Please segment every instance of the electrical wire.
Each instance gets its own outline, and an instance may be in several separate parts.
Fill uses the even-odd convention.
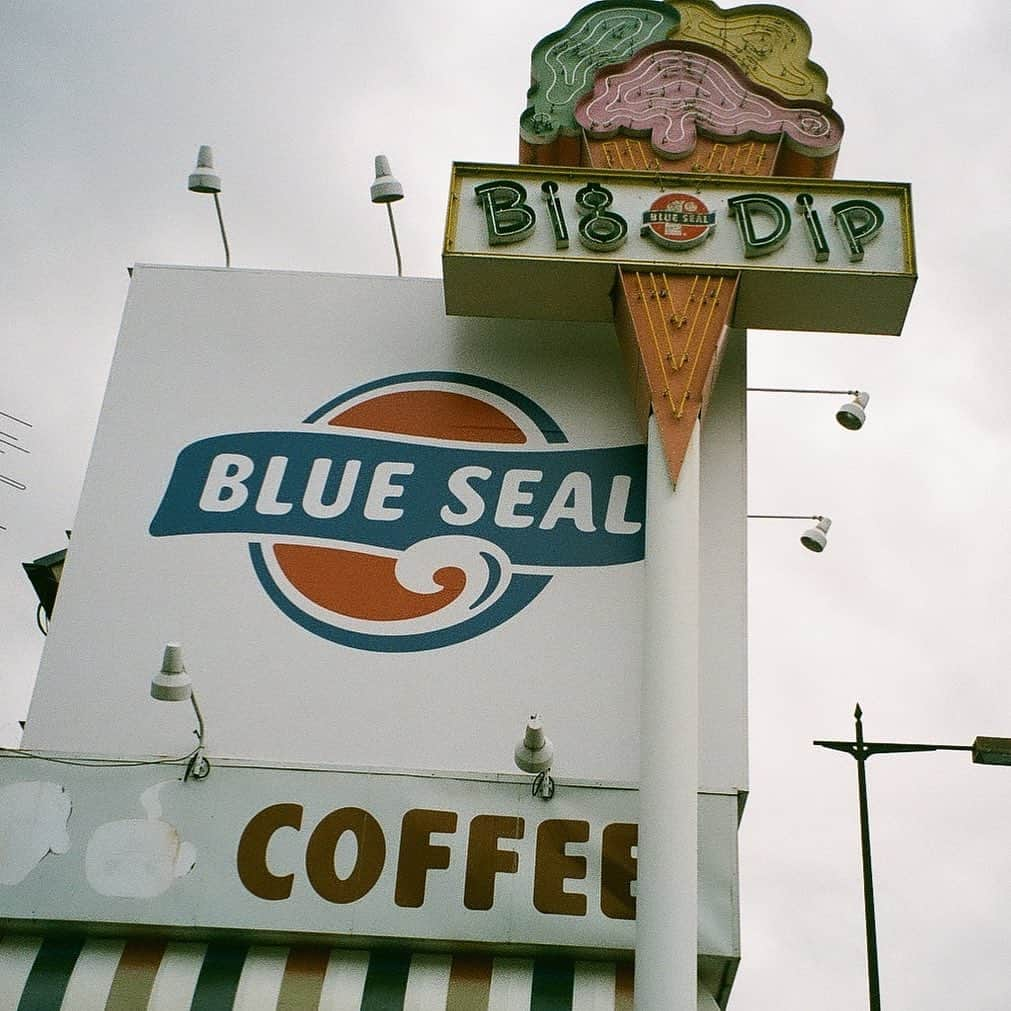
[[[92,760],[64,759],[19,749],[0,748],[0,756],[25,757],[40,761],[61,765],[89,768],[119,768],[155,766],[177,764],[184,762],[193,763],[201,753],[202,747],[198,745],[193,751],[181,756],[167,757],[162,759],[140,760],[97,759]],[[202,775],[194,775],[189,778],[204,779],[209,773],[209,763],[203,757],[202,761],[208,768]]]

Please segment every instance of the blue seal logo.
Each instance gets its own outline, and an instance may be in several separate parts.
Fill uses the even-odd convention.
[[[245,533],[254,572],[272,601],[291,619],[317,636],[358,649],[382,652],[426,651],[466,641],[499,626],[534,601],[561,568],[631,564],[644,554],[645,446],[638,445],[593,449],[570,449],[565,434],[546,412],[523,394],[484,377],[448,372],[420,372],[389,377],[352,389],[321,406],[293,430],[245,432],[211,437],[186,446],[179,454],[165,494],[149,529],[152,536]]]

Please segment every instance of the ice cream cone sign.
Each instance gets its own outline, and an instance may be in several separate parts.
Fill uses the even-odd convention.
[[[627,56],[586,72],[587,90],[573,102],[570,128],[579,135],[580,164],[594,168],[686,174],[705,172],[739,176],[830,176],[843,134],[843,122],[824,101],[790,98],[755,80],[733,58],[744,53],[736,38],[696,28],[706,41],[680,39],[676,25],[668,31],[674,37],[633,49],[632,23],[625,10],[592,4],[598,9],[573,19],[567,34],[550,42],[551,56],[541,57],[548,67],[577,57],[580,46],[601,35],[617,42],[628,38]],[[694,424],[705,407],[718,365],[722,340],[732,318],[738,283],[738,274],[674,273],[619,267],[615,294],[615,323],[642,428],[650,411],[656,416],[672,482],[676,481]],[[686,249],[704,242],[715,226],[715,215],[688,187],[685,193],[665,189],[650,208],[649,238],[669,248]],[[787,34],[774,31],[768,20],[768,48],[783,50]],[[543,164],[544,153],[521,136],[521,153]],[[775,25],[801,20],[785,11],[775,17]],[[704,25],[698,3],[692,5],[695,25]],[[646,21],[654,7],[643,5],[638,16]],[[551,78],[544,91],[558,90]]]
[[[728,326],[899,334],[915,281],[909,190],[900,184],[831,182],[844,125],[828,98],[826,73],[808,59],[810,32],[801,18],[781,8],[755,5],[724,11],[708,0],[603,0],[590,4],[534,47],[528,105],[520,119],[520,167],[456,165],[443,258],[447,311],[465,314],[614,321],[638,418],[655,415],[670,475],[675,484],[695,422],[705,411]]]

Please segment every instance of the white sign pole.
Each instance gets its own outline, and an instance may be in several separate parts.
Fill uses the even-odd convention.
[[[680,474],[677,489],[672,490],[657,424],[651,416],[648,441],[645,577],[646,605],[640,741],[640,799],[635,988],[637,1007],[696,1011],[697,965],[698,751],[700,432],[696,425]]]
[[[748,791],[747,669],[748,665],[747,615],[747,468],[746,331],[731,328],[726,332],[719,372],[701,424],[701,525],[699,533],[701,559],[700,700],[699,713],[701,752],[699,791],[712,789]]]

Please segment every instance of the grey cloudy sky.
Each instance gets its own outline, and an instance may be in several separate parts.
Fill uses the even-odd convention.
[[[854,701],[864,704],[868,738],[969,743],[976,734],[1011,735],[1008,401],[1011,355],[1006,330],[1010,64],[1006,6],[977,0],[957,5],[896,0],[797,0],[846,128],[837,177],[912,182],[920,279],[903,337],[753,333],[749,367],[752,384],[868,388],[872,396],[868,425],[857,435],[836,428],[830,400],[751,395],[751,511],[825,513],[834,519],[829,549],[819,557],[802,551],[791,524],[752,522],[750,559],[752,792],[742,826],[743,961],[731,1006],[746,1011],[850,1011],[866,1003],[853,762],[810,747],[811,738],[850,736]],[[514,162],[532,44],[570,19],[579,0],[500,5],[424,0],[368,3],[16,0],[0,14],[2,343],[0,409],[33,422],[30,430],[0,420],[32,452],[0,455],[0,472],[28,485],[24,493],[0,484],[1,726],[6,743],[26,709],[42,643],[33,622],[34,598],[19,563],[60,547],[74,516],[132,262],[219,264],[222,256],[211,203],[184,188],[199,143],[214,144],[236,266],[389,274],[393,264],[384,213],[367,201],[374,153],[387,152],[409,195],[396,209],[407,273],[437,277],[451,160]],[[1009,931],[1011,770],[974,768],[963,755],[882,756],[869,766],[884,998],[888,1011],[1005,1011],[1011,1004]]]

